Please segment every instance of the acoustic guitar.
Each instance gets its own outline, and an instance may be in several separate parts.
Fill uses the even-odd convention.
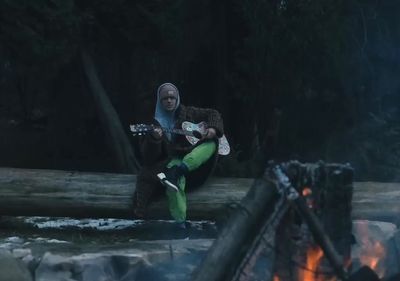
[[[130,129],[134,136],[140,135],[144,135],[152,132],[156,128],[162,129],[162,131],[180,135],[185,135],[187,140],[191,145],[195,145],[206,133],[207,127],[207,122],[201,122],[197,124],[186,121],[182,123],[182,129],[175,128],[171,129],[166,128],[162,127],[157,127],[153,125],[141,124],[136,124],[130,125]],[[228,155],[230,152],[230,146],[224,134],[221,138],[218,138],[218,154],[223,155]]]

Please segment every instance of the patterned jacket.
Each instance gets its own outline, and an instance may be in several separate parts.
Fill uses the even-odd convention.
[[[141,147],[141,153],[142,151],[144,166],[153,165],[160,161],[164,160],[173,156],[181,156],[190,152],[195,146],[193,146],[187,141],[185,136],[181,135],[175,135],[172,142],[165,137],[156,140],[151,135],[147,135],[143,141]],[[222,118],[218,111],[212,109],[192,107],[181,105],[176,111],[177,119],[175,126],[175,128],[181,129],[183,121],[188,121],[194,123],[198,123],[204,121],[207,123],[208,127],[211,127],[215,129],[217,133],[217,137],[222,137],[224,131]],[[160,125],[156,122],[155,120],[155,125]],[[201,143],[200,141],[197,145]]]
[[[143,137],[141,148],[143,166],[138,175],[135,192],[133,198],[133,202],[136,216],[141,217],[145,216],[145,210],[150,200],[154,198],[157,194],[162,194],[163,188],[157,179],[156,174],[161,171],[171,158],[175,156],[182,156],[190,152],[194,147],[187,141],[185,136],[179,135],[175,135],[173,141],[169,141],[165,135],[160,139],[154,139],[150,134]],[[208,126],[215,129],[218,137],[222,137],[224,133],[223,122],[222,118],[219,112],[213,109],[185,106],[181,104],[176,112],[177,118],[175,128],[181,129],[182,123],[186,121],[197,123],[205,121]],[[187,177],[187,190],[200,185],[204,183],[215,167],[218,155],[217,150],[216,153],[203,165],[196,170],[190,173]],[[218,145],[218,140],[216,137],[215,141]],[[155,120],[155,126],[159,124]],[[196,145],[201,144],[199,141]]]

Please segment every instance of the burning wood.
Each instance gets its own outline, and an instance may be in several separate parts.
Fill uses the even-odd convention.
[[[319,277],[318,270],[319,265],[322,257],[323,257],[323,252],[321,248],[316,246],[314,247],[310,247],[307,252],[306,264],[306,268],[304,269],[300,269],[299,280],[310,281],[321,281],[322,277]]]
[[[338,280],[347,281],[379,281],[378,276],[368,267],[363,267],[351,276],[343,266],[350,258],[351,236],[351,225],[352,169],[346,165],[324,165],[323,163],[304,165],[297,162],[290,162],[279,166],[271,165],[264,174],[263,180],[269,184],[259,185],[258,189],[263,188],[275,189],[279,195],[276,199],[268,195],[268,201],[261,202],[254,194],[253,186],[245,199],[245,204],[264,206],[258,209],[257,214],[261,211],[264,215],[258,218],[256,225],[252,219],[252,232],[244,234],[236,231],[245,228],[237,222],[240,211],[231,217],[230,222],[212,246],[201,266],[197,269],[193,280],[200,281],[234,280],[247,281],[260,280],[271,281],[334,281]],[[305,237],[292,237],[297,228],[297,234],[308,233]],[[239,246],[232,252],[232,245],[226,244],[227,240]],[[325,268],[326,261],[330,262],[330,270],[320,270]],[[273,211],[264,209],[266,204],[270,206]],[[239,218],[242,224],[246,225],[247,221]],[[271,264],[275,264],[275,270],[271,270]],[[216,264],[223,268],[215,269]],[[317,217],[322,218],[322,225]]]
[[[387,251],[386,249],[387,245],[384,245],[384,241],[388,239],[387,234],[380,232],[377,224],[374,225],[373,222],[365,221],[356,221],[354,224],[354,232],[357,237],[357,242],[358,246],[354,250],[354,256],[355,262],[364,265],[368,266],[377,272],[378,276],[382,279],[385,275],[386,271],[386,267],[385,263],[387,256]],[[393,235],[395,230],[390,228],[386,230]],[[381,223],[382,226],[386,223]]]
[[[384,257],[385,253],[385,249],[384,249],[382,244],[376,241],[377,242],[375,242],[371,244],[367,244],[365,248],[363,248],[363,251],[365,251],[360,258],[361,264],[368,266],[373,270],[377,270],[378,261]],[[383,269],[378,273],[380,277],[383,277],[384,273],[384,269]]]

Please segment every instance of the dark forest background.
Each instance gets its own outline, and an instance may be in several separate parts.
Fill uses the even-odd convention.
[[[319,161],[349,163],[355,168],[357,180],[400,181],[400,116],[398,106],[400,99],[400,0],[223,0],[219,1],[149,0],[130,1],[126,0],[0,0],[0,166],[115,172],[134,172],[136,168],[125,168],[121,156],[125,153],[140,161],[135,138],[129,134],[129,124],[148,121],[154,112],[156,89],[162,82],[172,82],[179,87],[183,104],[215,108],[223,114],[227,136],[233,149],[231,154],[221,159],[216,174],[226,176],[254,176],[270,158],[280,161],[295,159],[305,162]],[[126,148],[118,151],[118,143]]]

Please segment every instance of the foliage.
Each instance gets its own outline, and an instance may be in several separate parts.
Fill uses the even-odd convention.
[[[36,1],[18,0],[5,0],[0,2],[0,23],[1,29],[0,36],[2,56],[4,58],[14,65],[17,71],[31,68],[40,69],[45,65],[53,68],[67,61],[76,46],[77,26],[79,22],[79,17],[74,12],[74,2],[71,0],[55,0],[51,1],[41,0]]]
[[[391,181],[399,181],[400,177],[398,175],[400,171],[400,140],[399,111],[396,109],[377,115],[371,113],[362,125],[336,136],[329,142],[325,146],[325,153],[327,161],[333,161],[350,162],[355,168],[356,179],[370,180]]]
[[[0,2],[0,56],[2,63],[0,74],[4,79],[2,85],[3,91],[18,97],[18,103],[16,98],[8,97],[8,100],[15,101],[16,105],[10,104],[14,108],[20,108],[21,115],[25,122],[29,122],[33,117],[35,109],[35,102],[46,100],[45,96],[58,70],[64,65],[69,62],[76,52],[77,45],[77,30],[80,19],[75,12],[74,2],[70,0],[63,1],[59,0],[48,1],[42,0],[35,1],[17,0],[13,1],[5,0]]]
[[[400,29],[397,18],[398,3],[394,1],[352,0],[280,0],[211,1],[107,0],[86,1],[64,0],[1,0],[0,5],[0,89],[11,102],[6,105],[22,111],[26,120],[37,107],[43,112],[54,112],[49,118],[62,127],[76,128],[77,132],[68,134],[84,139],[89,135],[98,140],[101,135],[86,87],[81,73],[78,52],[83,46],[93,55],[99,75],[125,127],[132,122],[151,119],[154,105],[154,92],[158,84],[167,81],[175,83],[181,89],[183,103],[217,108],[223,113],[228,138],[234,145],[236,153],[222,162],[219,172],[234,171],[239,174],[254,174],[260,164],[271,158],[285,160],[294,157],[307,161],[335,159],[345,161],[344,142],[354,147],[354,151],[363,150],[354,161],[362,166],[382,164],[397,166],[398,153],[392,154],[376,150],[379,146],[392,147],[389,142],[396,138],[398,115],[387,116],[387,110],[399,102],[400,81],[398,77],[400,57],[397,50],[400,43]],[[364,124],[372,116],[391,121],[381,126],[369,127]],[[64,139],[59,130],[48,128],[50,136],[58,135],[58,139]],[[57,97],[61,102],[47,104],[43,101]],[[71,145],[69,151],[85,150]],[[281,128],[270,135],[273,126]],[[104,145],[99,139],[96,148]],[[344,155],[340,159],[331,155]],[[248,163],[257,163],[254,168]]]

